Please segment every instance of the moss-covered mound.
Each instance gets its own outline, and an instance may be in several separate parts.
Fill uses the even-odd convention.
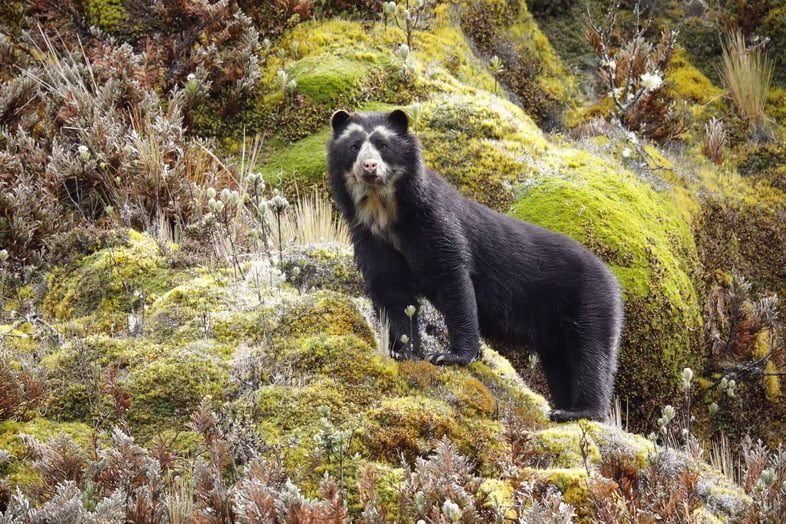
[[[65,431],[83,448],[95,440],[108,441],[106,433],[112,426],[123,426],[142,444],[187,455],[200,452],[198,432],[202,415],[193,415],[206,400],[227,422],[224,437],[259,443],[265,450],[281,450],[281,474],[295,479],[305,494],[315,494],[325,472],[345,480],[350,511],[360,513],[357,484],[370,467],[391,482],[377,481],[376,487],[390,514],[398,514],[397,495],[406,472],[402,467],[430,454],[443,438],[449,439],[459,453],[470,460],[478,477],[501,498],[508,501],[524,477],[532,482],[559,486],[581,515],[591,514],[584,467],[597,468],[604,456],[616,451],[634,457],[638,468],[645,468],[652,443],[601,423],[554,425],[546,419],[548,406],[544,398],[528,389],[505,359],[486,347],[483,360],[464,368],[438,368],[424,361],[395,362],[378,345],[376,329],[363,312],[372,309],[357,287],[334,283],[346,277],[335,259],[347,256],[350,247],[315,245],[293,250],[287,259],[308,273],[307,284],[292,285],[280,280],[259,287],[251,280],[234,280],[223,270],[199,268],[160,289],[142,328],[88,336],[67,336],[62,346],[41,341],[35,348],[43,357],[46,397],[41,411],[47,418],[0,423],[0,448],[7,453],[0,462],[0,472],[23,490],[38,486],[41,467],[27,458],[22,433],[44,440]],[[52,310],[47,316],[56,330],[79,318],[85,327],[95,325],[90,319],[105,314],[101,308]],[[137,246],[155,245],[148,236],[131,232],[136,251],[125,251],[124,265],[134,267],[149,259],[150,252]],[[135,275],[137,285],[146,290],[162,284],[161,272],[173,272],[161,261],[156,270]],[[94,266],[101,256],[88,256],[72,267],[75,276]],[[633,280],[650,278],[647,269],[635,266],[636,258],[628,261]],[[52,287],[45,303],[56,303],[60,288]],[[28,359],[27,346],[19,344],[17,358]],[[709,483],[719,486],[717,478],[705,472]],[[631,190],[645,190],[630,180]],[[73,446],[62,440],[57,446]]]
[[[150,237],[131,231],[127,241],[110,246],[51,272],[47,279],[49,290],[43,305],[45,312],[59,320],[74,319],[96,313],[94,319],[107,325],[124,322],[127,314],[136,312],[153,301],[156,295],[166,289],[177,276],[171,272],[164,271],[165,258],[159,245]]]

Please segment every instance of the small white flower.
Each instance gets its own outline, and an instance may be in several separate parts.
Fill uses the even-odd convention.
[[[694,375],[693,370],[690,368],[685,367],[687,368],[684,368],[681,376],[683,383],[684,387],[686,388],[690,387],[691,382]]]
[[[632,154],[632,150],[628,147],[625,147],[622,151],[622,157],[628,159],[626,158],[630,158]]]
[[[453,522],[457,522],[461,517],[462,513],[460,507],[450,499],[446,499],[442,507],[442,513],[449,521]]]
[[[89,148],[85,145],[79,145],[78,148],[78,152],[81,158],[84,162],[87,162],[90,158],[90,153]]]
[[[189,73],[187,76],[187,80],[188,82],[192,82],[192,81],[196,80],[196,75],[193,73]]]
[[[400,338],[400,342],[405,345],[407,345],[409,342],[409,338],[406,334],[402,334]]]
[[[647,73],[643,73],[640,78],[642,86],[646,89],[651,90],[655,90],[659,88],[663,83],[663,79],[657,74]]]
[[[409,318],[413,317],[416,312],[416,307],[413,305],[408,305],[405,309],[405,313]]]

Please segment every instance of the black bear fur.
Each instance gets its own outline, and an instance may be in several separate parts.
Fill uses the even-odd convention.
[[[428,358],[433,364],[467,364],[480,355],[480,335],[489,341],[536,351],[542,363],[553,401],[552,420],[563,421],[582,418],[605,419],[613,391],[622,318],[622,308],[618,281],[605,264],[572,238],[496,212],[462,195],[441,177],[425,168],[418,141],[409,130],[407,114],[398,110],[388,113],[348,113],[340,110],[332,116],[333,136],[328,145],[328,168],[332,195],[350,228],[356,260],[375,308],[388,314],[393,356],[423,358],[418,337],[417,313],[411,318],[404,312],[408,305],[417,305],[420,297],[428,298],[445,317],[451,348]]]

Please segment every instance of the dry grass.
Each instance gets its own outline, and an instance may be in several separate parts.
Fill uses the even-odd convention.
[[[311,195],[302,197],[296,202],[282,220],[282,236],[285,244],[295,243],[302,244],[307,244],[319,242],[333,242],[350,243],[349,231],[344,221],[336,214],[329,198],[322,193],[316,192]]]
[[[722,432],[718,440],[713,440],[710,452],[709,461],[712,467],[721,472],[729,479],[740,484],[740,463],[734,456],[727,438]]]
[[[721,121],[715,118],[711,118],[705,125],[705,137],[702,147],[702,151],[704,155],[717,165],[721,165],[725,158],[725,148],[727,144],[727,133]]]
[[[726,39],[723,43],[722,61],[719,72],[728,94],[735,104],[739,112],[751,124],[754,129],[762,129],[766,120],[766,115],[764,111],[767,95],[771,84],[773,72],[773,66],[760,46],[748,48],[743,35],[740,31],[733,31],[727,35]]]
[[[382,354],[386,356],[390,355],[392,344],[389,331],[390,325],[389,319],[387,314],[384,310],[380,310],[378,317],[379,321],[375,335],[377,346],[377,350]]]

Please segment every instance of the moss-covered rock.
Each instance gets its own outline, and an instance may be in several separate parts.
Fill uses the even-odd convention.
[[[65,266],[56,268],[47,276],[49,291],[43,302],[44,312],[58,320],[67,320],[98,312],[97,319],[103,316],[106,322],[119,323],[118,329],[125,327],[125,315],[140,310],[151,303],[157,295],[167,289],[176,275],[166,270],[166,260],[155,240],[148,235],[129,230],[128,243],[105,248]]]
[[[488,94],[478,93],[473,95],[437,95],[422,105],[418,135],[423,145],[423,154],[427,165],[439,173],[465,194],[484,204],[501,211],[507,209],[514,199],[513,188],[533,173],[529,164],[533,157],[542,154],[548,147],[546,140],[529,117],[514,105]]]
[[[320,243],[301,246],[294,246],[285,252],[283,270],[289,282],[300,290],[325,289],[354,295],[361,294],[363,290],[363,280],[354,260],[352,249],[343,244]]]
[[[124,384],[133,401],[127,416],[137,435],[148,438],[165,429],[181,429],[188,418],[196,409],[203,398],[210,397],[218,403],[233,394],[229,379],[228,365],[220,357],[213,354],[208,348],[196,346],[181,349],[134,368],[129,372]]]

